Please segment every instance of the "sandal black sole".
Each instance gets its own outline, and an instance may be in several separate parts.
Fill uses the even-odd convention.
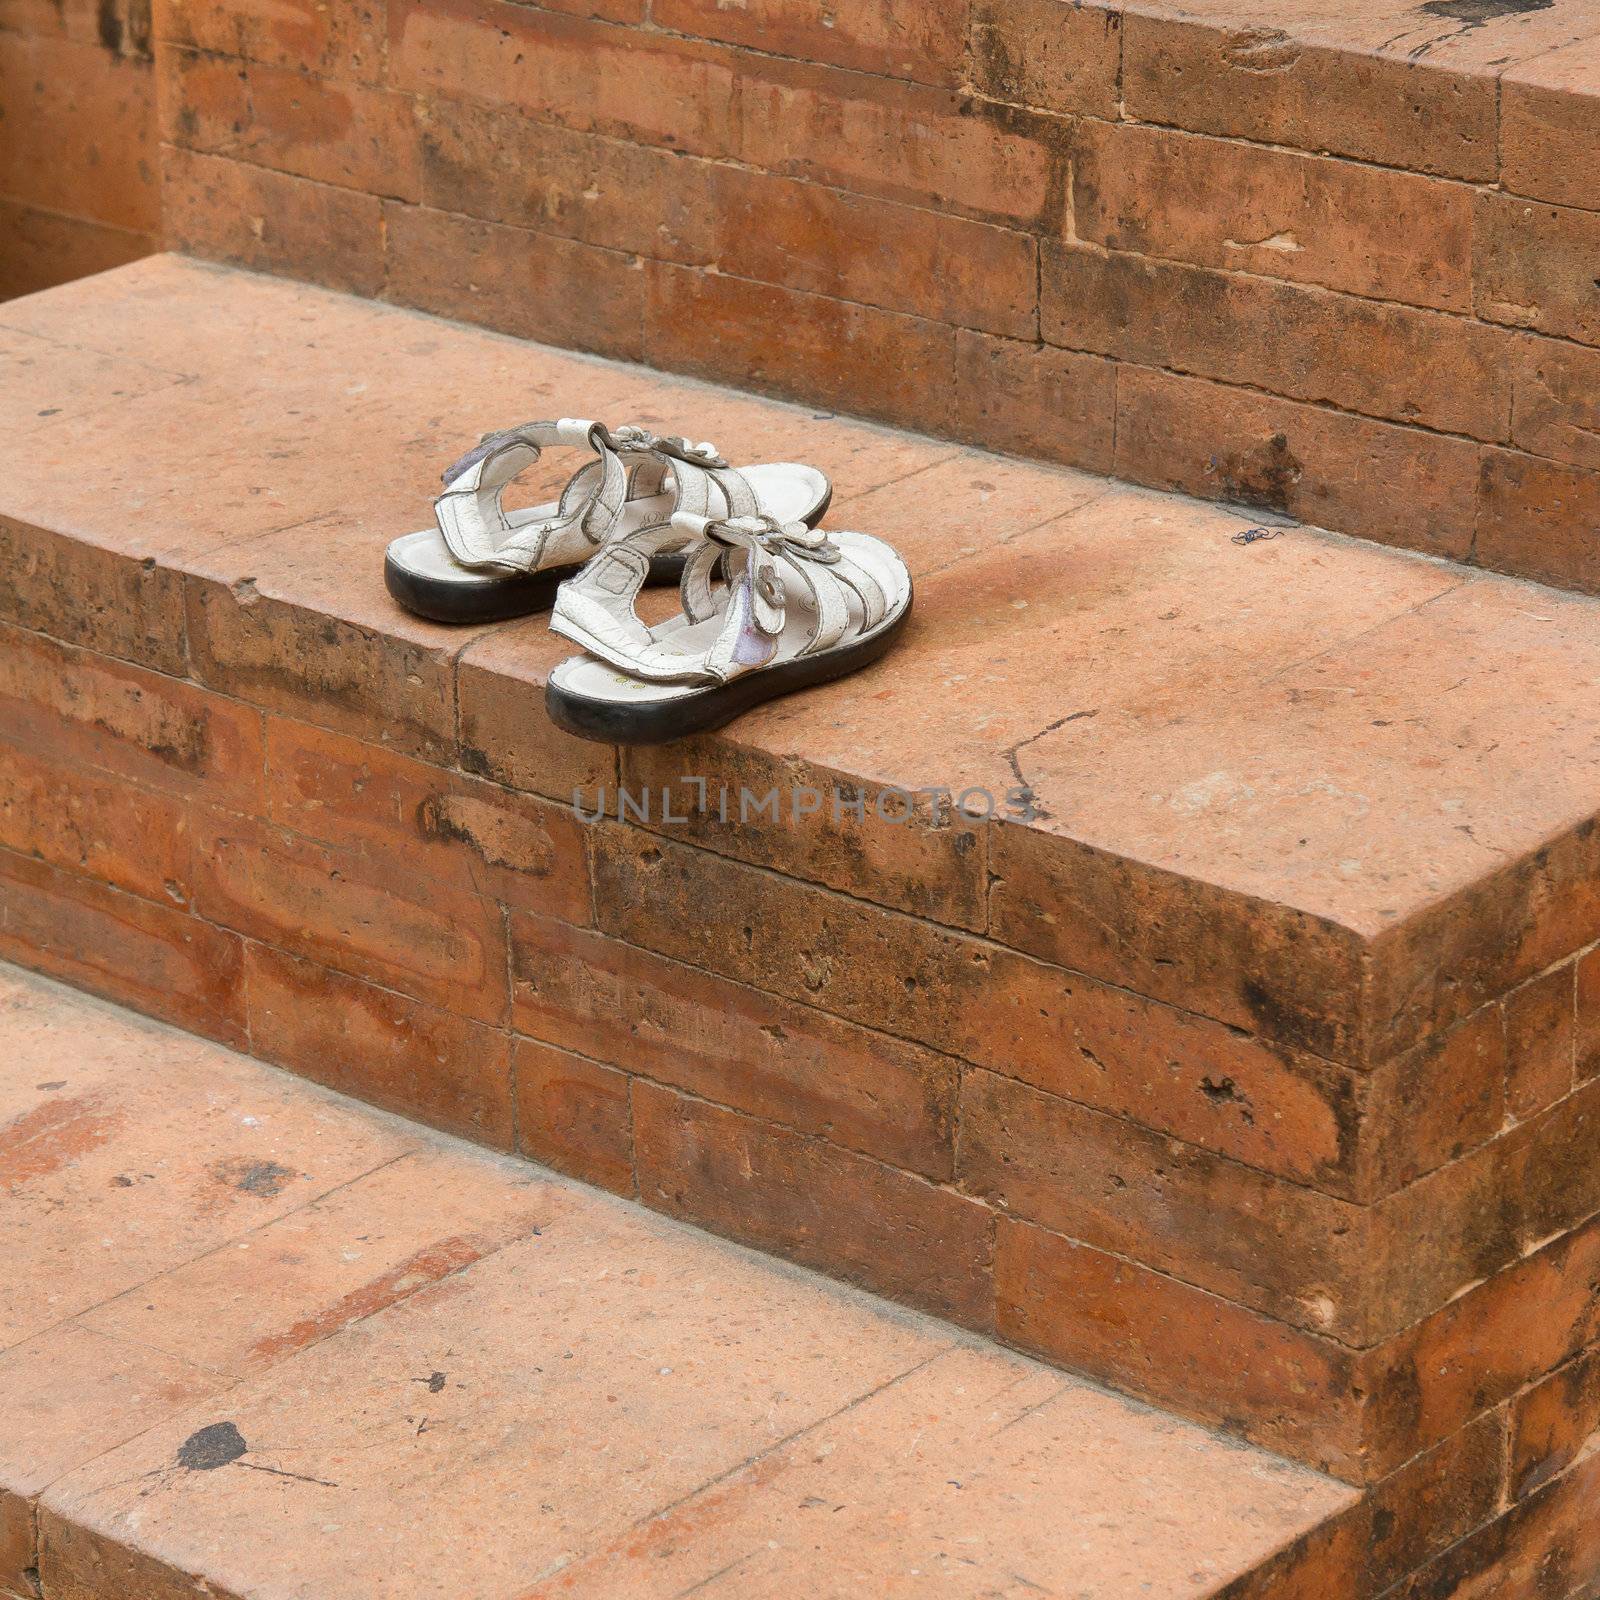
[[[487,623],[548,611],[553,606],[557,589],[563,581],[581,569],[581,562],[523,575],[510,575],[480,584],[418,577],[386,555],[384,567],[385,584],[391,596],[405,609],[428,620],[450,624]],[[647,580],[652,586],[678,583],[687,558],[683,553],[653,557]]]
[[[524,575],[512,575],[479,584],[421,577],[398,565],[386,554],[383,574],[388,592],[403,608],[425,619],[446,624],[488,623],[551,610],[559,584],[579,570],[581,562]],[[646,582],[651,586],[679,583],[687,554],[671,554],[652,558]],[[832,496],[831,484],[817,508],[805,518],[814,527],[828,511]]]
[[[777,666],[758,670],[688,698],[652,704],[627,704],[571,695],[549,680],[546,685],[546,706],[552,721],[562,730],[584,739],[622,745],[662,744],[720,728],[754,706],[791,693],[841,678],[875,661],[888,651],[908,622],[913,607],[911,595],[897,618],[854,644],[816,658],[799,657]]]

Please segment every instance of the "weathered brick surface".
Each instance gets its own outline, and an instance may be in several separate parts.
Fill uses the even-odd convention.
[[[139,389],[118,401],[190,430],[229,369],[281,325],[321,327],[295,389],[242,385],[249,418],[306,407],[301,436],[327,425],[316,398],[365,342],[370,369],[422,352],[440,379],[423,408],[380,374],[346,424],[366,499],[339,512],[351,475],[315,467],[282,420],[281,528],[245,476],[191,508],[177,543],[144,565],[140,530],[94,524],[105,549],[21,544],[0,656],[0,936],[8,952],[414,1117],[548,1163],[760,1247],[822,1266],[1373,1486],[1360,1518],[1283,1557],[1284,1596],[1370,1598],[1449,1548],[1494,1549],[1504,1428],[1530,1500],[1582,1468],[1594,1344],[1600,873],[1591,789],[1592,604],[1309,534],[1239,551],[1240,516],[561,356],[239,275],[164,262],[151,278],[246,284],[249,314],[216,316],[188,386]],[[736,449],[784,457],[821,438],[850,466],[843,519],[887,531],[915,563],[924,616],[902,681],[878,676],[788,702],[682,751],[618,753],[556,736],[538,708],[545,673],[567,649],[536,620],[457,636],[398,616],[362,556],[417,514],[446,430],[434,408],[579,387],[614,413],[668,421],[689,393]],[[863,819],[821,809],[754,825],[589,816],[599,786],[658,790],[690,773],[752,789],[842,779],[870,800]],[[888,777],[1033,784],[1050,815],[1030,823],[879,826],[870,799]],[[180,312],[128,298],[96,334],[115,363],[145,362]],[[47,591],[80,569],[102,608],[127,595],[139,619],[73,618]],[[140,478],[178,499],[205,468],[165,448]],[[16,410],[62,450],[95,414],[37,417],[35,372]],[[24,319],[30,340],[62,343],[48,304]],[[163,596],[187,589],[186,626],[166,634]],[[205,524],[238,515],[240,538],[206,546]],[[1207,782],[1226,748],[1236,791]],[[1119,642],[1159,626],[1158,651]]]
[[[412,99],[390,90],[325,77],[314,95],[307,94],[303,73],[290,69],[162,45],[158,52],[164,139],[171,144],[200,154],[218,155],[343,188],[415,201],[419,196],[419,143]]]
[[[513,1148],[513,1117],[509,1042],[504,1035],[460,1016],[457,1004],[446,1010],[424,1005],[386,987],[378,987],[283,950],[251,942],[245,956],[251,1051],[327,1086],[448,1131],[503,1149]]]
[[[539,232],[481,222],[421,207],[390,205],[385,209],[385,297],[404,305],[530,337],[623,358],[640,359],[645,282],[639,262],[625,255]]]
[[[1600,201],[1584,145],[1600,94],[1600,35],[1569,1],[1463,19],[1380,2],[1348,16],[1257,0],[1250,4],[1020,0],[727,5],[671,0],[647,18],[643,0],[399,0],[399,4],[160,0],[154,14],[163,116],[157,130],[149,27],[137,10],[12,0],[0,29],[0,79],[36,107],[0,176],[0,213],[16,223],[0,260],[0,293],[128,259],[158,234],[177,247],[592,351],[622,355],[1287,515],[1593,593],[1600,588],[1587,537],[1592,485],[1555,467],[1594,469],[1592,383],[1581,357],[1600,342],[1592,268]],[[1527,451],[1532,465],[1508,488],[1506,456],[1481,461],[1470,440]],[[63,199],[60,172],[105,203]]]
[[[1115,473],[1133,481],[1282,514],[1320,526],[1359,527],[1366,537],[1461,561],[1472,555],[1471,515],[1462,515],[1478,493],[1481,450],[1474,442],[1267,395],[1249,389],[1132,364],[1118,364]],[[1401,504],[1387,487],[1405,481],[1409,492]]]
[[[614,1192],[632,1196],[634,1190],[633,1137],[628,1075],[583,1057],[526,1038],[514,1042],[512,1061],[516,1125],[516,1149],[533,1159]]]
[[[221,1041],[240,1046],[246,1039],[241,940],[172,906],[147,901],[23,855],[0,851],[0,957],[24,964]]]
[[[353,851],[327,848],[251,819],[208,814],[195,819],[195,906],[203,917],[251,937],[478,1021],[501,1023],[506,1007],[505,945],[500,911],[476,895],[417,880],[400,859],[376,860]]]
[[[1349,1401],[1358,1373],[1353,1353],[1335,1342],[1299,1330],[1156,1272],[1022,1221],[1003,1216],[998,1223],[995,1262],[998,1331],[1023,1347],[1206,1421],[1226,1422],[1254,1440],[1347,1477],[1361,1475],[1359,1421]]]
[[[1045,341],[1146,366],[1168,368],[1365,415],[1498,442],[1508,437],[1510,398],[1506,335],[1458,318],[1243,274],[1176,264],[1139,255],[1046,245],[1043,255],[1041,325]]]
[[[1600,209],[1600,178],[1586,152],[1593,125],[1595,87],[1600,78],[1600,45],[1591,37],[1510,67],[1503,77],[1501,92],[1501,182],[1513,194],[1594,211]]]
[[[332,288],[375,295],[383,284],[382,202],[377,196],[331,186],[214,156],[167,146],[162,159],[163,224],[166,241],[173,248],[259,270],[284,272]]]
[[[1574,1085],[1575,967],[1571,962],[1518,988],[1505,1000],[1508,1043],[1506,1109],[1520,1120],[1566,1096]]]
[[[7,738],[159,789],[207,798],[251,810],[258,809],[262,778],[263,737],[261,713],[249,705],[206,693],[194,685],[69,646],[21,629],[5,628],[0,631],[0,729]]]
[[[0,517],[0,618],[105,655],[126,659],[172,675],[183,675],[187,658],[182,575],[149,559],[100,548],[15,518]]]
[[[1124,19],[1122,90],[1130,116],[1193,131],[1346,156],[1380,165],[1484,182],[1496,176],[1496,98],[1493,77],[1449,70],[1417,52],[1408,34],[1393,52],[1343,49],[1338,42],[1276,25],[1276,17],[1250,24],[1241,10],[1233,16],[1181,15],[1160,6],[1133,6]]]
[[[305,836],[377,861],[404,862],[408,870],[448,885],[580,925],[589,921],[590,897],[585,837],[573,811],[478,779],[444,771],[387,749],[274,717],[267,725],[266,816]]]
[[[995,1219],[988,1207],[942,1187],[818,1140],[647,1083],[634,1084],[634,1133],[640,1196],[651,1206],[804,1263],[818,1265],[866,1286],[982,1330],[992,1326],[991,1240]],[[826,1210],[811,1197],[825,1191],[830,1197]]]
[[[1314,285],[1376,299],[1452,311],[1471,309],[1472,191],[1467,187],[1407,173],[1160,129],[1091,122],[1074,149],[1072,227],[1075,239],[1120,251]]]
[[[0,36],[0,104],[5,107],[6,138],[0,142],[0,197],[22,204],[137,234],[154,234],[160,227],[159,169],[149,54],[124,55],[100,42],[7,32]]]
[[[543,918],[517,916],[512,922],[513,1028],[552,1045],[940,1180],[952,1175],[958,1063],[938,1053],[584,930]]]

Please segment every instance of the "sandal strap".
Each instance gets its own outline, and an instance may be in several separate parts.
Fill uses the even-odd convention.
[[[451,556],[463,566],[518,571],[533,571],[552,542],[590,546],[600,541],[619,513],[627,495],[627,473],[604,425],[592,420],[565,418],[552,422],[535,422],[489,434],[443,473],[445,489],[434,504],[439,529]],[[597,458],[575,473],[562,492],[556,518],[514,528],[500,503],[505,486],[539,460],[547,447],[588,448]]]
[[[566,418],[551,422],[535,422],[489,434],[444,472],[445,491],[434,504],[440,532],[452,557],[463,566],[529,572],[547,564],[582,561],[608,539],[628,500],[662,493],[666,474],[682,467],[686,475],[714,473],[731,505],[737,497],[755,499],[741,475],[730,469],[712,444],[659,436],[632,424],[613,431],[592,420]],[[588,448],[596,458],[576,471],[561,492],[555,518],[513,526],[500,501],[505,487],[553,447]]]
[[[880,619],[886,607],[881,588],[869,574],[857,573],[832,539],[801,522],[781,523],[766,515],[710,517],[688,507],[675,512],[669,529],[640,530],[655,540],[686,537],[695,541],[681,584],[685,616],[692,625],[716,615],[710,579],[720,564],[729,587],[724,624],[706,650],[687,654],[671,648],[671,641],[641,623],[632,607],[655,546],[636,533],[609,546],[559,592],[551,627],[629,675],[655,682],[721,683],[772,662],[785,626],[791,586],[800,585],[808,598],[811,624],[804,654],[836,645],[851,625],[846,588],[858,594],[867,626]]]

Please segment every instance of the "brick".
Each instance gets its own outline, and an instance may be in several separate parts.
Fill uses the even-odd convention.
[[[1600,1226],[1591,1221],[1466,1292],[1367,1357],[1365,1379],[1372,1393],[1372,1468],[1379,1476],[1455,1433],[1474,1417],[1508,1399],[1530,1383],[1557,1368],[1600,1337],[1600,1298],[1595,1287],[1600,1266]]]
[[[503,627],[465,648],[458,666],[459,758],[463,770],[509,786],[583,807],[587,815],[596,808],[599,788],[616,785],[616,754],[613,748],[573,737],[555,728],[543,709],[543,684],[550,668],[573,652],[568,642],[551,634],[543,617]]]
[[[1251,1170],[988,1072],[969,1071],[962,1079],[957,1175],[962,1187],[1013,1215],[1303,1328],[1351,1341],[1364,1332],[1363,1282],[1367,1231],[1358,1208]]]
[[[1103,359],[1029,342],[995,338],[963,330],[957,334],[954,427],[961,436],[997,449],[1062,462],[1094,472],[1110,472],[1113,458],[1116,364]]]
[[[152,232],[126,230],[6,199],[0,199],[0,235],[7,241],[0,255],[0,300],[31,294],[93,274],[106,272],[157,251],[160,242]]]
[[[1511,66],[1501,76],[1500,183],[1512,193],[1564,205],[1600,211],[1600,177],[1583,151],[1594,124],[1596,88],[1600,86],[1600,47],[1592,37]]]
[[[251,820],[209,815],[195,818],[195,906],[206,918],[318,963],[478,1021],[500,1022],[506,1007],[505,950],[500,910],[475,896],[417,880],[397,861],[376,862],[348,851],[332,850]]]
[[[0,955],[237,1048],[246,1040],[241,945],[236,936],[173,908],[147,901],[10,852],[0,853]]]
[[[359,852],[377,861],[406,862],[408,869],[457,888],[572,922],[589,921],[590,895],[585,834],[571,811],[490,783],[432,767],[387,749],[277,718],[269,719],[266,770],[266,815],[271,820],[321,842]]]
[[[1170,124],[1187,130],[1346,155],[1385,166],[1490,182],[1496,175],[1496,90],[1493,76],[1453,70],[1414,56],[1353,49],[1258,22],[1183,17],[1133,8],[1124,21],[1122,90],[1129,114],[1141,121]]]
[[[938,1053],[606,938],[542,918],[514,917],[511,925],[514,1028],[557,1047],[930,1177],[950,1178],[958,1065]]]
[[[1550,1105],[1571,1091],[1574,1081],[1575,1008],[1575,965],[1570,963],[1515,989],[1505,1000],[1508,1053],[1506,1102],[1508,1111],[1520,1120]]]
[[[1244,1437],[1348,1479],[1361,1471],[1355,1356],[1344,1347],[1025,1222],[1002,1216],[997,1225],[995,1263],[997,1332],[1007,1341],[1197,1420],[1223,1424]]]
[[[1481,451],[1475,443],[1126,363],[1117,370],[1117,474],[1132,481],[1286,515],[1303,522],[1459,560],[1469,553],[1472,536],[1469,508],[1476,492]],[[1403,503],[1387,487],[1402,479],[1409,487]]]
[[[1516,1262],[1600,1212],[1600,1175],[1591,1173],[1588,1157],[1600,1111],[1600,1087],[1592,1085],[1380,1203],[1374,1212],[1370,1262],[1368,1342],[1400,1331],[1484,1281],[1515,1267]]]
[[[1481,471],[1474,552],[1475,560],[1488,568],[1592,594],[1600,593],[1600,550],[1591,531],[1600,524],[1600,471],[1568,466],[1514,451],[1486,450]]]
[[[283,951],[252,943],[246,952],[251,1050],[263,1059],[343,1093],[460,1136],[504,1150],[513,1148],[513,1115],[509,1040],[501,1033]]]
[[[0,619],[106,655],[119,657],[173,676],[185,675],[187,654],[183,623],[184,607],[182,574],[149,558],[136,558],[0,513]]]
[[[1533,454],[1592,471],[1600,468],[1600,351],[1552,339],[1528,337],[1517,346],[1513,385],[1513,444]]]
[[[986,917],[985,828],[956,812],[953,796],[941,803],[846,779],[843,774],[725,736],[623,750],[620,781],[607,800],[608,813],[671,838],[954,927],[980,930]],[[911,559],[895,531],[868,515],[868,524]],[[850,515],[859,519],[875,501],[872,495],[854,498]],[[938,511],[918,509],[918,523],[935,523]],[[923,492],[937,496],[933,484],[923,481]]]
[[[1578,1595],[1592,1586],[1593,1574],[1600,1569],[1600,1531],[1592,1510],[1600,1488],[1600,1455],[1595,1455],[1429,1563],[1394,1591],[1394,1600],[1430,1600],[1439,1595],[1454,1600],[1488,1600],[1492,1597],[1543,1600],[1543,1596]]]
[[[0,742],[0,846],[163,904],[182,906],[187,902],[190,871],[188,826],[184,808],[174,797],[138,788],[125,780],[47,760],[19,746]]]
[[[839,5],[813,0],[799,6],[787,0],[755,0],[735,7],[715,0],[654,0],[651,20],[666,29],[745,46],[767,53],[920,82],[952,85],[960,81],[965,45],[966,6],[953,0],[843,0]]]
[[[1580,1085],[1600,1074],[1600,950],[1590,950],[1578,959],[1576,970],[1575,1025],[1575,1079]]]
[[[1600,287],[1596,286],[1594,264],[1600,249],[1600,213],[1529,202],[1510,195],[1486,191],[1478,194],[1474,257],[1477,315],[1486,321],[1569,338],[1588,345],[1600,344]]]
[[[989,104],[950,92],[811,65],[764,58],[741,78],[740,105],[742,136],[738,154],[750,165],[878,197],[1029,229],[1045,218],[1055,166],[1066,152],[1070,123]]]
[[[1032,828],[998,828],[991,837],[991,934],[1005,944],[1049,962],[1191,1009],[1272,1040],[1299,1045],[1334,1059],[1360,1056],[1361,1025],[1356,997],[1360,980],[1359,944],[1347,931],[1287,907],[1231,895],[1188,878]]]
[[[596,915],[605,931],[679,961],[950,1053],[1264,1168],[1347,1189],[1355,1183],[1357,1106],[1348,1080],[1236,1034],[1225,1025],[1193,1017],[987,943],[629,829],[604,827],[596,834]],[[738,911],[709,921],[696,909],[711,903]]]
[[[634,1085],[635,1152],[640,1199],[653,1208],[980,1330],[992,1326],[991,1213],[977,1202],[834,1146],[637,1080]],[[813,1197],[823,1192],[831,1198],[826,1212],[818,1208]]]
[[[153,0],[155,37],[161,41],[311,73],[326,74],[362,83],[376,83],[382,75],[385,49],[385,7],[377,0],[345,0],[333,7],[312,0]]]
[[[973,87],[989,98],[1060,113],[1113,117],[1118,116],[1118,81],[1122,43],[1123,17],[1120,8],[1085,5],[1062,6],[1051,0],[981,0],[973,6],[969,29]]]
[[[443,98],[419,101],[423,203],[431,208],[548,233],[615,250],[701,264],[714,258],[714,219],[704,203],[711,170],[708,165],[670,152],[531,120],[509,108]]]
[[[277,272],[331,288],[374,296],[383,285],[382,203],[378,198],[219,158],[168,147],[163,152],[163,218],[166,242],[175,249],[261,271]]]
[[[294,555],[279,563],[257,542],[238,551],[223,552],[207,566],[246,574],[224,582],[190,573],[186,583],[188,638],[193,674],[205,684],[268,709],[354,735],[376,735],[398,751],[435,760],[448,759],[454,750],[453,651],[461,646],[441,628],[412,621],[393,607],[390,625],[378,628],[339,612],[363,613],[370,588],[382,593],[378,564],[370,560],[358,571],[331,572],[320,594],[314,577],[296,569]],[[288,537],[309,563],[337,561],[339,552],[326,550],[322,530],[294,529]],[[354,606],[334,600],[329,588],[357,589]]]
[[[390,205],[386,213],[388,276],[383,295],[394,302],[523,336],[627,359],[640,359],[645,275],[630,257],[551,235],[466,219],[418,207]],[[461,261],[472,262],[470,276],[459,271]]]
[[[1323,1522],[1271,1559],[1218,1592],[1220,1600],[1323,1600],[1327,1595],[1379,1595],[1427,1560],[1494,1517],[1500,1508],[1504,1447],[1502,1417],[1492,1412],[1364,1491],[1356,1504]]]
[[[1286,397],[1489,440],[1507,437],[1510,386],[1503,335],[1460,319],[1247,276],[1046,244],[1042,264],[1042,331],[1047,342],[1279,393]]]
[[[1014,337],[1032,337],[1037,327],[1037,243],[1028,235],[931,210],[868,198],[812,183],[804,183],[719,164],[706,170],[700,202],[716,218],[711,258],[721,273]]]
[[[1524,1499],[1573,1465],[1586,1450],[1600,1426],[1600,1350],[1590,1348],[1517,1396],[1509,1405],[1508,1495],[1513,1501]]]
[[[163,136],[170,142],[195,152],[223,157],[370,194],[416,200],[420,192],[418,133],[410,98],[388,90],[326,78],[309,79],[300,71],[163,46],[157,58],[163,84],[162,100]]]
[[[1481,876],[1469,877],[1454,894],[1424,907],[1377,943],[1368,1003],[1370,1047],[1376,1057],[1415,1042],[1600,938],[1600,829],[1586,821]],[[1469,637],[1479,649],[1520,635],[1516,613],[1473,582],[1412,617],[1419,625],[1414,646],[1385,669],[1403,674],[1434,649],[1459,650]],[[1527,620],[1540,632],[1586,605],[1582,599],[1552,593]]]
[[[500,0],[397,0],[390,14],[389,70],[392,87],[453,97],[468,83],[475,99],[581,131],[611,134],[643,144],[705,155],[733,155],[738,131],[734,106],[735,58],[717,47],[566,16]]]
[[[1445,310],[1470,311],[1473,192],[1466,187],[1415,174],[1197,136],[1168,129],[1094,122],[1084,124],[1073,166],[1072,238],[1117,250],[1324,287],[1393,302]]]
[[[1433,1556],[1489,1521],[1500,1508],[1505,1449],[1503,1417],[1489,1412],[1435,1448],[1418,1457],[1367,1491],[1360,1520],[1365,1593],[1381,1594]]]
[[[260,715],[251,708],[207,693],[193,685],[12,628],[0,628],[0,723],[9,738],[48,751],[53,759],[77,762],[183,795],[200,795],[250,809],[260,802],[263,744]]]
[[[1357,1185],[1358,1197],[1375,1198],[1393,1192],[1487,1142],[1500,1131],[1504,1120],[1507,1055],[1506,1032],[1501,1006],[1494,1003],[1373,1071],[1365,1103],[1364,1178]]]
[[[734,378],[760,392],[807,395],[811,401],[871,416],[916,421],[924,428],[940,428],[947,420],[954,331],[946,325],[719,274],[652,262],[648,266],[643,344],[652,360],[685,372],[707,377]]]
[[[519,1039],[515,1041],[512,1067],[516,1103],[517,1149],[524,1155],[589,1183],[630,1197],[634,1191],[632,1135],[629,1082],[627,1074],[535,1041]]]
[[[151,233],[159,229],[161,216],[152,79],[149,62],[122,58],[100,47],[58,39],[7,35],[5,51],[0,52],[0,104],[5,105],[7,137],[0,144],[0,192],[11,200],[132,232]]]

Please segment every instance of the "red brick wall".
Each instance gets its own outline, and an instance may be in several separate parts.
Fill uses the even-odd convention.
[[[133,260],[159,247],[159,176],[148,0],[0,0],[0,299],[28,293]]]

